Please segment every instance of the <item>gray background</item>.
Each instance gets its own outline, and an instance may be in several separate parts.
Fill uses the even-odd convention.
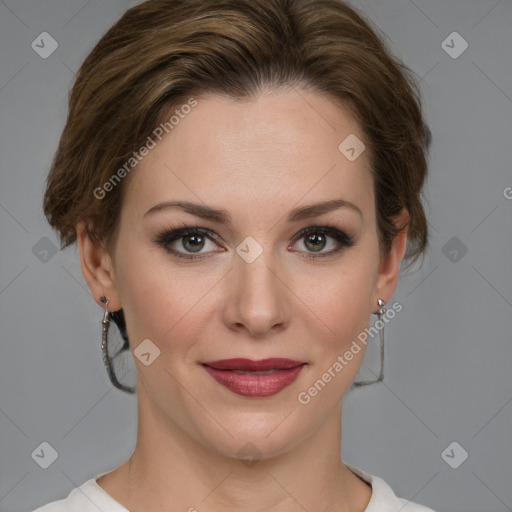
[[[402,276],[395,298],[405,307],[386,328],[385,382],[348,392],[344,404],[343,460],[384,478],[398,494],[441,511],[496,512],[512,510],[512,344],[510,324],[512,316],[512,156],[512,4],[510,0],[360,0],[351,3],[365,11],[387,36],[394,52],[418,75],[434,140],[426,196],[433,245],[421,268]],[[82,277],[75,248],[51,253],[58,240],[43,218],[41,205],[44,181],[65,120],[67,94],[78,67],[104,32],[133,3],[125,0],[0,0],[1,61],[0,66],[1,149],[0,228],[1,241],[0,284],[1,357],[0,362],[0,510],[7,512],[29,510],[65,495],[75,486],[122,463],[133,451],[136,432],[136,398],[111,387],[99,353],[101,309],[94,303]],[[59,454],[49,469],[42,469],[30,455],[46,440]],[[56,51],[44,60],[30,45],[45,30],[59,43]],[[361,375],[378,368],[376,344],[369,349]],[[460,40],[447,37],[456,30],[470,46],[455,59],[444,50],[448,44],[454,53],[462,48]],[[441,454],[454,441],[458,443],[448,457]],[[462,460],[463,449],[470,455],[457,469],[451,468]]]

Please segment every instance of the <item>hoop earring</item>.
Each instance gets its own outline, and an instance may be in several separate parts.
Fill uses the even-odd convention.
[[[384,375],[383,376],[384,360],[384,322],[379,330],[380,344],[380,371],[379,375],[377,379],[364,381],[353,382],[352,386],[357,387],[378,383],[383,381]],[[387,311],[386,304],[380,297],[377,301],[380,308],[376,314],[378,315],[378,320],[381,320],[383,316]]]
[[[119,382],[115,374],[113,367],[112,360],[124,350],[123,346],[111,359],[108,353],[108,335],[111,319],[111,314],[108,309],[108,299],[103,296],[100,299],[105,305],[104,315],[102,321],[102,341],[101,345],[103,361],[107,370],[108,375],[111,382],[117,388],[129,393],[135,393],[137,388],[124,385]]]

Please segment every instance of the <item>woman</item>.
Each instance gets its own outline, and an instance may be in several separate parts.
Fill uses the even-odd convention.
[[[102,511],[220,510],[325,511],[363,512],[432,510],[397,497],[384,480],[340,461],[342,397],[353,383],[365,353],[364,335],[374,312],[382,322],[390,308],[402,261],[415,262],[428,246],[428,231],[420,196],[426,173],[430,134],[422,115],[419,93],[405,66],[392,57],[372,25],[351,7],[337,0],[149,0],[128,10],[105,35],[83,63],[70,96],[69,115],[48,179],[44,207],[48,220],[61,236],[62,247],[78,243],[82,272],[98,304],[104,309],[102,348],[112,382],[121,389],[132,391],[113,370],[108,348],[110,320],[116,321],[136,364],[139,417],[137,445],[130,459],[113,471],[96,476],[59,501],[40,507],[37,511],[85,510],[93,504]]]

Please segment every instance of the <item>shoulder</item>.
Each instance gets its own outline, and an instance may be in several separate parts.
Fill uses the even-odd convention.
[[[372,493],[371,498],[364,512],[435,512],[435,511],[422,505],[397,496],[389,485],[382,478],[368,473],[354,466],[345,463],[345,466],[358,476],[370,484],[372,488]]]
[[[33,512],[98,512],[99,509],[103,512],[129,512],[117,502],[99,486],[96,480],[105,473],[101,473],[95,477],[88,480],[78,487],[74,488],[65,498],[48,503],[32,511]]]

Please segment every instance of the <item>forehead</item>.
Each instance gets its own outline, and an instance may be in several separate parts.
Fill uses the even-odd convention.
[[[352,162],[338,147],[349,136],[364,140],[364,136],[358,124],[348,111],[336,105],[328,97],[296,89],[264,91],[254,99],[241,101],[222,95],[212,94],[196,97],[196,107],[170,112],[169,119],[175,114],[173,129],[160,140],[155,139],[156,144],[135,168],[128,184],[124,203],[136,217],[141,217],[146,210],[158,202],[183,199],[229,209],[229,205],[241,209],[250,216],[273,210],[279,205],[289,208],[300,203],[307,204],[323,200],[343,198],[359,205],[361,209],[373,207],[373,189],[366,150]]]

